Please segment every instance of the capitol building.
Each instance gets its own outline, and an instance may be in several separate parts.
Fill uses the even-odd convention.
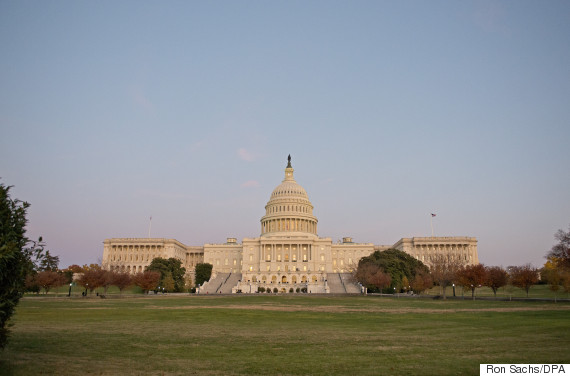
[[[142,272],[155,257],[179,259],[187,271],[188,277],[193,278],[196,263],[208,263],[213,265],[212,278],[200,288],[200,293],[256,293],[260,287],[285,293],[303,291],[314,293],[359,293],[360,289],[351,276],[360,259],[374,252],[394,248],[405,252],[429,266],[432,260],[442,255],[465,264],[478,264],[477,241],[474,237],[455,236],[445,237],[421,237],[403,238],[392,245],[375,245],[371,243],[356,243],[349,237],[344,237],[342,242],[333,243],[331,237],[318,237],[318,220],[313,212],[314,208],[304,188],[295,181],[290,155],[283,180],[273,191],[265,207],[265,214],[260,221],[260,237],[244,238],[240,244],[236,238],[228,238],[225,244],[205,244],[201,246],[187,246],[174,239],[150,238],[113,238],[104,240],[103,259],[104,269],[133,273]]]

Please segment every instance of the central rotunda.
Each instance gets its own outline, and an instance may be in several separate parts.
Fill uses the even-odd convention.
[[[263,235],[275,232],[302,232],[317,235],[317,219],[313,214],[313,207],[304,188],[297,183],[294,178],[294,170],[291,165],[291,158],[289,155],[288,160],[288,164],[285,170],[285,177],[281,184],[274,189],[272,193],[269,201],[265,207],[266,213],[261,219],[261,234]]]

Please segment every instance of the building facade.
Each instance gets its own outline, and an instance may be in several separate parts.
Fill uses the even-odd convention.
[[[117,238],[104,240],[103,265],[106,269],[125,271],[131,273],[141,272],[156,257],[180,259],[191,278],[197,263],[205,262],[213,265],[213,276],[201,289],[213,293],[224,292],[254,293],[261,287],[284,292],[297,291],[301,288],[314,293],[349,292],[348,274],[355,270],[360,259],[374,252],[394,248],[405,252],[428,265],[439,255],[468,264],[478,264],[476,237],[440,237],[402,238],[392,246],[353,242],[352,238],[346,236],[340,243],[333,243],[331,238],[317,236],[318,221],[313,212],[313,207],[304,188],[295,181],[293,168],[289,157],[283,181],[273,191],[265,207],[265,214],[260,221],[260,236],[255,238],[244,238],[240,244],[236,238],[228,238],[225,244],[206,244],[202,246],[187,246],[173,239],[129,239]]]

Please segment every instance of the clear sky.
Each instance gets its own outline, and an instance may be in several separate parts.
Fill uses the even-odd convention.
[[[554,233],[570,226],[570,2],[566,1],[215,1],[209,2],[187,1],[0,1],[0,180],[6,185],[13,185],[12,196],[30,202],[28,233],[33,239],[42,234],[49,250],[61,258],[60,267],[95,262],[102,257],[103,239],[115,237],[147,237],[152,215],[151,237],[174,238],[188,245],[225,242],[226,237],[257,237],[269,194],[282,181],[287,155],[291,153],[296,180],[307,190],[319,222],[319,235],[337,240],[350,235],[355,241],[391,245],[402,237],[430,236],[430,213],[436,213],[433,223],[436,236],[476,236],[480,261],[488,265],[544,264],[544,254],[555,244]]]

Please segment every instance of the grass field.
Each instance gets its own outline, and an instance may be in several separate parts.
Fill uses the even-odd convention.
[[[91,374],[116,375],[120,374],[273,375],[478,375],[480,363],[570,363],[570,303],[552,303],[454,300],[434,300],[356,296],[352,297],[300,296],[166,296],[159,295],[149,297],[96,299],[40,297],[22,299],[17,309],[9,345],[0,355],[0,374],[13,375],[51,374],[64,375]]]

